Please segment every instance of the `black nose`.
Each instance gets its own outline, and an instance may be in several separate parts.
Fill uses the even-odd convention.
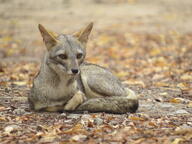
[[[71,69],[71,70],[73,74],[77,74],[78,73],[78,69]]]

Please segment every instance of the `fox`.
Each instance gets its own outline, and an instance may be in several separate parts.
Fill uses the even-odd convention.
[[[35,111],[60,112],[82,112],[86,111],[91,112],[101,112],[122,114],[123,113],[133,113],[137,111],[139,104],[138,98],[134,91],[124,86],[122,82],[108,69],[98,65],[85,62],[86,52],[86,46],[91,32],[93,27],[93,22],[88,24],[88,25],[77,32],[70,34],[60,34],[53,32],[47,30],[43,25],[39,24],[38,28],[40,32],[47,50],[42,61],[40,69],[38,73],[34,79],[32,87],[28,96],[28,100],[30,108]]]

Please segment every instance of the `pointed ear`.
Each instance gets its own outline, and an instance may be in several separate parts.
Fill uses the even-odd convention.
[[[92,22],[86,26],[87,27],[78,32],[74,34],[72,35],[76,37],[77,37],[78,40],[84,44],[86,44],[88,40],[90,33],[93,27],[93,22]]]
[[[43,40],[46,46],[48,51],[57,44],[57,41],[54,35],[53,34],[53,33],[48,32],[40,23],[39,26],[39,30],[43,38]]]

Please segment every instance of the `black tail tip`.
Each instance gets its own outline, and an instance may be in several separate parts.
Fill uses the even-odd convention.
[[[135,113],[138,109],[139,105],[139,101],[137,100],[133,100],[132,102],[132,106],[130,107],[130,111],[131,113]]]

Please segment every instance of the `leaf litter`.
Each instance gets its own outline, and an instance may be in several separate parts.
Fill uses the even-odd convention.
[[[191,41],[192,37],[192,33],[180,33],[176,31],[168,31],[165,33],[136,33],[129,31],[112,31],[112,28],[119,28],[119,25],[113,25],[96,32],[93,39],[88,45],[87,54],[88,52],[87,61],[107,67],[124,82],[123,83],[135,91],[139,95],[140,105],[138,112],[134,114],[126,114],[120,115],[101,113],[86,113],[81,114],[59,113],[37,113],[29,110],[27,100],[27,95],[32,84],[33,77],[37,74],[40,64],[38,60],[20,59],[18,57],[29,54],[24,50],[22,43],[22,39],[17,39],[8,32],[0,32],[3,37],[0,37],[1,52],[0,73],[0,143],[90,143],[117,143],[147,144],[152,143],[165,144],[169,143],[173,144],[188,143],[192,143],[192,67],[192,63],[191,59],[192,55],[192,45]],[[43,46],[38,40],[31,44],[35,46],[38,45]],[[8,57],[14,58],[7,61]]]

